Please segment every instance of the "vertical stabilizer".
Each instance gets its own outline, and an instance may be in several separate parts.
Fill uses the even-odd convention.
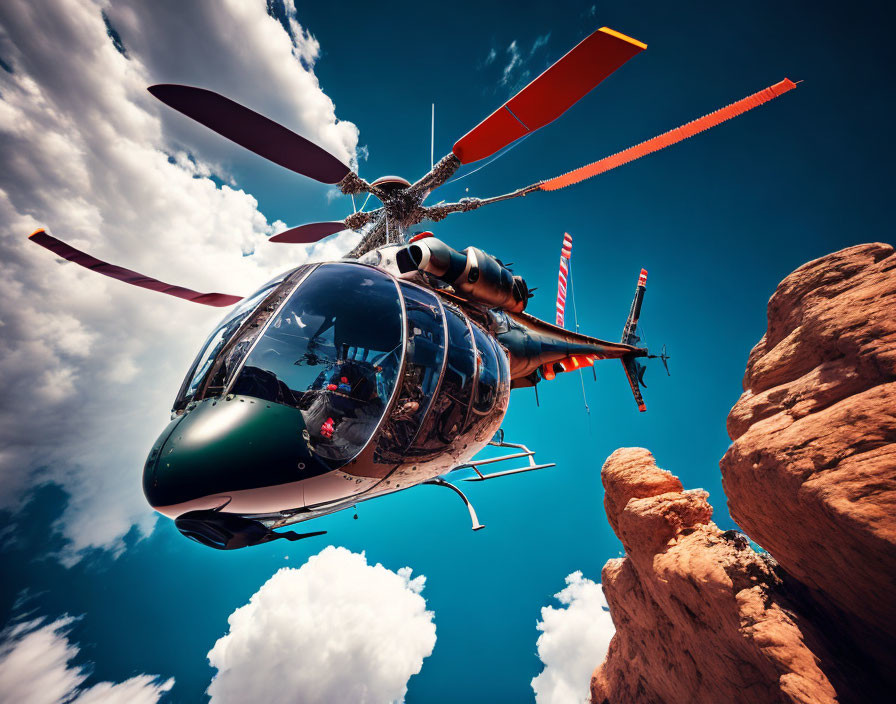
[[[621,342],[627,345],[637,346],[641,339],[637,334],[637,328],[646,287],[647,271],[642,268],[639,276],[635,294],[623,332]],[[640,389],[643,382],[644,367],[638,363],[634,356],[628,354],[621,359],[624,369],[639,411],[644,412],[646,408]]]
[[[637,327],[643,300],[646,289],[647,271],[642,268],[640,272],[635,294],[623,332],[621,342],[625,344],[635,345],[641,340],[637,335]]]

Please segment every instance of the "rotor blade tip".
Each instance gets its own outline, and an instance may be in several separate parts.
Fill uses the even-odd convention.
[[[622,40],[635,46],[642,50],[647,48],[647,44],[644,43],[631,37],[608,27],[603,27],[598,30],[599,31]]]
[[[43,228],[39,228],[28,236],[29,240],[41,234],[45,234],[45,229]]]

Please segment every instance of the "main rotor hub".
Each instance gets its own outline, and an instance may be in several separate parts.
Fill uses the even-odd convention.
[[[383,176],[374,181],[371,185],[379,189],[388,196],[392,196],[397,191],[408,188],[412,185],[406,179],[392,175]]]

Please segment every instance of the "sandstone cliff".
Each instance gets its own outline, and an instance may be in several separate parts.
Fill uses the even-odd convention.
[[[648,450],[629,448],[615,451],[602,468],[607,515],[628,556],[607,562],[601,578],[616,628],[605,662],[596,669],[592,681],[592,702],[692,704],[792,702],[824,704],[837,701],[835,690],[821,664],[828,656],[811,625],[793,611],[771,560],[755,553],[741,535],[721,532],[711,520],[712,509],[703,490],[685,491],[676,476],[658,468]]]
[[[820,607],[832,639],[849,636],[849,649],[864,653],[867,672],[892,681],[896,670],[896,257],[890,245],[869,244],[849,248],[802,266],[781,282],[768,304],[768,330],[750,354],[743,385],[745,391],[728,417],[728,433],[734,442],[720,463],[731,516],[751,538],[771,553],[785,571],[808,589],[808,594]]]
[[[732,445],[720,464],[732,518],[772,556],[755,553],[742,536],[715,527],[704,491],[684,491],[677,478],[657,468],[649,452],[637,449],[618,450],[603,468],[607,517],[626,549],[626,557],[606,563],[603,584],[617,631],[605,661],[594,673],[591,696],[596,703],[679,702],[888,702],[896,685],[896,255],[889,245],[871,244],[850,248],[801,266],[781,283],[768,304],[768,331],[749,356],[742,396],[727,419]]]

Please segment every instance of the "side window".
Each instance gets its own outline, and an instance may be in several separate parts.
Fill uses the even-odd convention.
[[[413,456],[426,456],[439,451],[454,440],[462,431],[472,396],[476,369],[476,364],[470,328],[464,315],[445,302],[444,307],[448,332],[448,345],[447,360],[441,386],[433,403],[429,414],[409,454]]]
[[[426,413],[439,382],[445,354],[445,333],[440,304],[435,295],[422,289],[402,283],[407,317],[409,360],[406,372],[406,378],[413,388],[413,394],[420,403],[416,413],[421,419]]]
[[[472,327],[476,344],[477,358],[479,373],[473,399],[473,411],[481,415],[485,415],[491,411],[495,403],[498,393],[500,381],[500,371],[499,362],[493,339],[474,323]]]
[[[415,438],[432,403],[439,381],[445,359],[445,328],[439,300],[430,292],[407,283],[400,283],[405,303],[407,335],[407,352],[404,372],[397,402],[382,432],[377,451],[377,461],[385,463],[396,463],[400,461],[404,452]]]

